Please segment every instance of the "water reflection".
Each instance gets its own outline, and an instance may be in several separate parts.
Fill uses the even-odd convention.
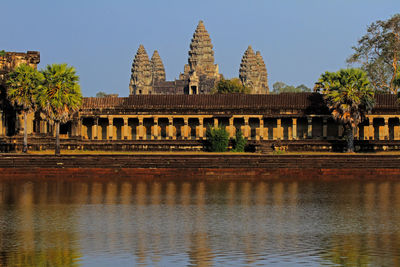
[[[257,265],[280,266],[284,265],[331,266],[400,266],[400,181],[340,181],[336,182],[296,181],[184,181],[169,180],[109,181],[86,180],[82,181],[36,181],[28,180],[13,182],[8,181],[0,182],[0,266],[119,266],[141,265],[172,266]]]

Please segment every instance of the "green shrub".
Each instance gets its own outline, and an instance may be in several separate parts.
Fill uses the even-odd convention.
[[[207,127],[206,136],[207,139],[206,144],[206,150],[212,152],[223,152],[227,151],[228,146],[229,142],[229,135],[227,131],[223,128],[215,127]]]
[[[237,130],[239,131],[236,131],[235,139],[233,141],[233,152],[244,152],[247,141],[243,136],[241,130]]]

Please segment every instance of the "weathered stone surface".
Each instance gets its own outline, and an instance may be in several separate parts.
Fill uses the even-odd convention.
[[[245,52],[242,58],[239,71],[239,77],[244,85],[250,88],[252,94],[263,94],[268,93],[268,87],[267,72],[265,64],[261,55],[259,51],[255,54],[251,46],[249,46]]]
[[[6,52],[4,56],[0,56],[0,84],[3,80],[5,74],[11,71],[17,67],[22,64],[26,64],[34,68],[36,68],[40,61],[40,53],[36,51],[27,51],[27,53],[15,52]]]
[[[190,44],[190,48],[189,55],[188,64],[185,65],[183,76],[182,78],[190,78],[193,72],[198,76],[204,75],[209,78],[215,78],[219,77],[218,69],[218,65],[214,64],[214,54],[213,47],[210,36],[204,26],[204,22],[200,20],[195,32],[194,32],[192,40]]]
[[[259,85],[258,90],[256,93],[264,94],[269,92],[268,82],[268,78],[266,66],[264,61],[259,50],[256,53],[257,62],[259,67]]]
[[[159,54],[157,50],[155,50],[152,56],[151,61],[152,73],[153,83],[153,85],[155,81],[165,81],[166,79],[165,69],[163,63]]]
[[[130,85],[130,94],[151,94],[152,84],[152,68],[146,51],[143,45],[140,45],[135,56],[132,66],[132,71]]]

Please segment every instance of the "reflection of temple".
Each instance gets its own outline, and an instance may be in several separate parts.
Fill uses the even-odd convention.
[[[327,262],[349,266],[362,262],[369,266],[396,266],[400,259],[397,253],[400,241],[397,229],[400,217],[395,214],[400,206],[400,185],[396,182],[345,182],[249,181],[143,181],[108,181],[62,182],[58,181],[38,182],[0,182],[0,215],[7,214],[10,221],[0,219],[0,266],[19,266],[24,262],[32,262],[31,266],[64,264],[71,267],[83,255],[88,256],[92,250],[102,254],[119,255],[124,254],[133,256],[137,264],[158,265],[174,255],[173,260],[181,260],[197,266],[210,266],[238,260],[247,265],[267,265],[274,260],[298,260],[304,263],[318,255]],[[292,258],[292,252],[297,252],[296,257]]]

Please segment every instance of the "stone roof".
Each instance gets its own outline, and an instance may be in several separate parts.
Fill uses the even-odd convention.
[[[100,109],[141,110],[182,110],[183,113],[186,110],[239,110],[282,110],[302,110],[308,114],[329,114],[329,113],[324,103],[322,95],[317,93],[281,93],[283,94],[258,95],[236,94],[195,95],[132,95],[128,97],[107,97],[103,98],[89,97],[83,99],[83,103],[82,110]],[[374,111],[378,113],[382,112],[395,113],[400,111],[400,107],[398,103],[396,95],[382,94],[376,95],[376,105]]]

